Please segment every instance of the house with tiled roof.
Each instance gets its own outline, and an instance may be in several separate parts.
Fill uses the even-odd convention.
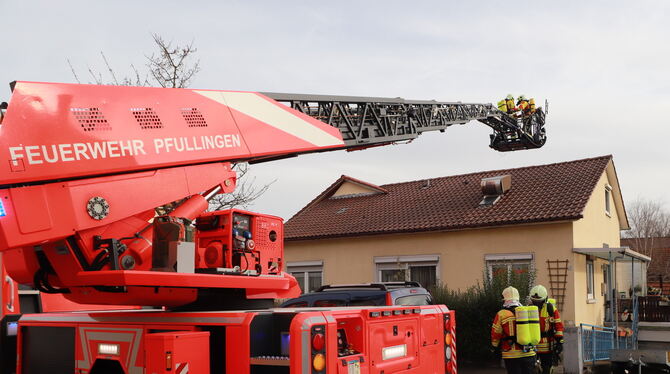
[[[464,290],[482,280],[485,275],[534,270],[538,282],[545,285],[558,298],[566,322],[602,324],[606,313],[608,261],[597,254],[601,248],[620,248],[620,231],[629,227],[612,156],[603,156],[553,164],[490,171],[381,185],[343,175],[291,218],[285,225],[285,255],[288,271],[298,279],[304,290],[313,290],[322,284],[357,283],[396,280],[415,280],[426,286],[441,284]]]

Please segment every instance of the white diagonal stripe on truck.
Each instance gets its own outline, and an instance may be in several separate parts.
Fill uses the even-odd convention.
[[[281,107],[276,103],[269,101],[258,94],[251,92],[234,92],[202,91],[194,90],[194,92],[225,105],[271,126],[319,147],[326,146],[345,145],[342,140],[321,129],[309,122],[295,115]]]

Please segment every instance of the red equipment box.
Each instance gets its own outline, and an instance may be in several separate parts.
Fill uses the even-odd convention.
[[[252,273],[256,275],[275,275],[281,273],[283,254],[283,220],[279,217],[255,213],[236,209],[210,212],[200,215],[196,221],[196,268],[218,270],[224,273]]]
[[[185,332],[180,332],[151,333],[146,335],[145,346],[145,352],[146,374],[180,374],[184,373],[197,374],[210,374],[209,359],[210,350],[209,343],[210,332]]]

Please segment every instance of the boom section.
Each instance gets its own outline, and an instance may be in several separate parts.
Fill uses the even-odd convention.
[[[507,151],[538,148],[544,145],[546,138],[544,129],[545,115],[541,108],[537,110],[531,115],[523,117],[516,117],[500,111],[491,104],[451,102],[439,102],[432,100],[409,100],[395,98],[291,94],[287,93],[262,93],[266,96],[338,129],[347,148],[353,149],[404,141],[411,141],[424,132],[437,130],[442,131],[453,125],[459,125],[474,121],[478,121],[492,128],[490,148],[500,151]]]
[[[74,180],[113,174],[128,173],[218,162],[243,161],[344,148],[339,130],[255,92],[91,85],[27,82],[14,83],[11,99],[1,121],[0,134],[0,187],[47,183],[59,180]]]

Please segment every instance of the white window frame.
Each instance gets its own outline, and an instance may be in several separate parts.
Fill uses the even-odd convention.
[[[382,256],[374,258],[375,274],[375,281],[380,282],[382,281],[382,270],[406,270],[405,277],[405,281],[409,281],[411,278],[411,267],[420,266],[435,266],[435,281],[437,286],[441,283],[440,276],[440,255],[402,255],[400,256]],[[427,285],[421,285],[425,287]]]
[[[493,265],[500,264],[506,264],[508,273],[508,280],[512,269],[512,265],[516,263],[529,263],[529,272],[533,272],[535,268],[534,261],[534,253],[510,253],[508,254],[487,254],[484,256],[487,273],[490,281],[493,275]]]
[[[586,267],[585,271],[586,275],[586,282],[587,302],[591,303],[595,301],[595,260],[587,258],[586,261]],[[590,267],[590,272],[589,270]]]
[[[323,261],[308,261],[290,262],[286,264],[286,272],[290,274],[297,273],[303,273],[304,284],[300,284],[303,288],[303,293],[307,293],[310,292],[309,275],[310,272],[319,272],[321,275],[321,284],[323,285],[324,276],[323,267]]]
[[[612,188],[608,183],[605,187],[605,212],[608,217],[611,217],[611,205],[612,195],[611,190],[612,192]]]

